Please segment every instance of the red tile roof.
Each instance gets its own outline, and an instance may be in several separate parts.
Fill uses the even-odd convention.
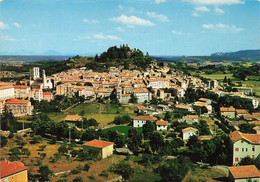
[[[137,88],[132,91],[135,93],[149,93],[149,91],[145,88]]]
[[[248,112],[244,109],[236,109],[236,113],[239,114],[248,114]]]
[[[194,119],[198,119],[199,118],[198,115],[189,115],[186,117]]]
[[[143,106],[138,106],[136,107],[140,110],[145,110],[147,108]]]
[[[30,101],[26,100],[12,99],[11,99],[10,99],[6,101],[6,104],[26,104]]]
[[[161,119],[157,121],[156,124],[157,125],[168,125],[168,121],[165,121]]]
[[[64,120],[67,121],[78,121],[81,117],[82,119],[82,116],[76,115],[67,115]]]
[[[150,116],[138,116],[133,119],[135,120],[150,120],[155,121],[157,118]]]
[[[43,95],[52,95],[52,93],[50,92],[43,92]]]
[[[244,166],[238,166],[228,167],[229,170],[232,175],[235,179],[250,178],[259,178],[260,176],[260,172],[256,167],[255,165],[248,165]]]
[[[260,134],[245,134],[238,131],[235,131],[231,133],[230,132],[229,136],[232,141],[235,142],[240,140],[243,139],[251,143],[253,143],[260,144]]]
[[[227,108],[229,107],[221,107],[220,110],[222,112],[235,112],[235,108],[231,106],[232,107]]]
[[[0,90],[6,89],[13,88],[13,86],[0,86]]]
[[[24,164],[20,162],[16,162],[15,160],[15,162],[5,161],[0,161],[0,178],[3,178],[11,175],[28,169],[28,167],[24,166]]]
[[[206,102],[210,100],[211,99],[204,98],[200,98],[199,101],[201,101]]]
[[[17,89],[25,89],[30,87],[26,85],[25,85],[14,85],[14,88]]]
[[[189,130],[198,131],[198,129],[192,127],[188,127],[183,129],[182,130],[183,133]]]
[[[94,140],[90,141],[82,145],[84,145],[94,147],[101,148],[105,148],[106,147],[115,144],[113,142],[109,142],[100,140]]]

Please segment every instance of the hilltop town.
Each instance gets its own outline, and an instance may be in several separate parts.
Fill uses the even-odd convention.
[[[32,181],[38,179],[56,181],[82,179],[89,181],[127,180],[142,181],[147,176],[148,181],[178,181],[198,178],[198,181],[214,179],[234,180],[239,179],[252,179],[252,181],[259,179],[260,127],[259,97],[255,96],[251,87],[231,85],[231,81],[226,80],[206,79],[199,76],[193,76],[171,66],[167,63],[160,63],[139,51],[125,46],[120,48],[112,47],[106,52],[93,58],[86,58],[84,64],[75,68],[69,69],[46,76],[46,71],[34,66],[30,71],[30,78],[17,81],[0,82],[1,143],[1,165],[11,169],[18,165],[17,170],[1,176],[1,179],[14,174],[16,179],[27,178]],[[69,58],[70,62],[85,59],[80,57]],[[204,173],[209,174],[200,178],[192,173]],[[236,173],[240,170],[249,172]]]

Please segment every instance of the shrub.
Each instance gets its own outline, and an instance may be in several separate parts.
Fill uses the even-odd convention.
[[[73,180],[73,182],[83,182],[83,178],[80,176],[76,176]]]
[[[84,170],[87,171],[88,171],[90,167],[89,164],[86,163],[84,166]]]

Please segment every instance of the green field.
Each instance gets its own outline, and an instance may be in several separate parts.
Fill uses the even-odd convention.
[[[133,127],[131,126],[117,126],[109,128],[102,130],[106,132],[107,131],[117,131],[124,134],[126,137],[128,133],[128,130]],[[142,128],[137,128],[138,133],[141,133],[142,132]]]
[[[233,74],[225,74],[221,73],[218,73],[214,74],[200,74],[200,76],[214,80],[223,81],[226,75],[227,79],[230,78],[231,81],[235,83],[237,82],[241,82],[242,86],[247,87],[251,87],[253,88],[253,92],[256,93],[257,96],[260,96],[260,81],[256,81],[260,79],[260,76],[248,76],[248,79],[250,80],[242,81],[241,81],[237,78],[233,77]]]
[[[113,121],[116,116],[122,116],[127,114],[132,118],[136,116],[135,109],[134,107],[120,107],[117,105],[108,104],[90,103],[84,103],[76,106],[64,112],[59,112],[49,113],[48,116],[52,119],[58,122],[59,122],[63,121],[66,116],[69,115],[73,115],[77,114],[79,115],[84,109],[84,118],[90,119],[91,118],[96,119],[98,123],[102,124],[100,125],[105,125]]]

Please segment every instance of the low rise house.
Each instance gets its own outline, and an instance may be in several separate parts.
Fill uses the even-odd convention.
[[[0,161],[0,181],[3,182],[28,182],[28,172],[27,174],[28,167],[24,166],[24,164],[20,162],[15,161],[15,162],[6,161],[4,160],[5,161]]]
[[[150,116],[138,116],[134,118],[133,121],[133,127],[143,127],[144,123],[145,125],[147,121],[149,121],[154,122],[157,118]]]
[[[229,181],[236,182],[243,182],[254,181],[259,182],[260,176],[260,172],[256,167],[255,165],[246,165],[244,166],[236,166],[228,167],[229,173]]]
[[[129,103],[130,98],[131,98],[130,94],[121,94],[120,100],[119,98],[120,103]]]
[[[245,115],[246,115],[250,114],[246,111],[248,110],[242,109],[236,109],[236,114],[237,118],[239,118]]]
[[[241,160],[243,158],[248,156],[254,159],[258,157],[260,153],[260,134],[245,134],[238,131],[235,131],[231,133],[230,132],[229,137],[231,141],[231,146],[233,150],[233,165],[234,165],[238,164]]]
[[[199,101],[205,103],[209,105],[211,105],[212,101],[211,99],[205,98],[200,98]]]
[[[197,135],[198,135],[198,129],[191,127],[186,127],[188,128],[184,128],[182,131],[183,135],[183,140],[188,140],[190,136]]]
[[[233,87],[236,88],[238,92],[241,92],[245,94],[246,95],[250,95],[252,92],[252,88],[246,87]]]
[[[145,106],[137,106],[139,114],[140,112],[147,113],[147,110]]]
[[[199,116],[197,115],[186,115],[188,116],[184,116],[183,119],[184,119],[189,123],[195,123],[196,121],[196,124],[199,120]]]
[[[76,122],[83,121],[83,117],[78,115],[67,115],[64,120],[64,121],[73,125],[75,125]]]
[[[167,130],[168,125],[168,121],[165,121],[161,119],[157,121],[156,124],[156,130]]]
[[[101,158],[103,159],[108,157],[112,155],[113,153],[113,148],[114,144],[115,143],[106,141],[98,140],[93,140],[88,142],[84,144],[83,145],[83,149],[95,148],[100,150]]]
[[[235,118],[235,109],[232,105],[231,107],[221,107],[220,109],[220,113],[222,117],[233,118]]]
[[[174,88],[173,89],[173,95],[179,97],[179,98],[184,97],[185,92],[183,88],[181,87],[176,87]]]
[[[177,104],[179,105],[175,105],[175,111],[178,112],[182,113],[193,112],[194,111],[192,107],[187,105]]]
[[[47,100],[49,103],[53,98],[53,94],[50,92],[43,92],[43,100]]]

